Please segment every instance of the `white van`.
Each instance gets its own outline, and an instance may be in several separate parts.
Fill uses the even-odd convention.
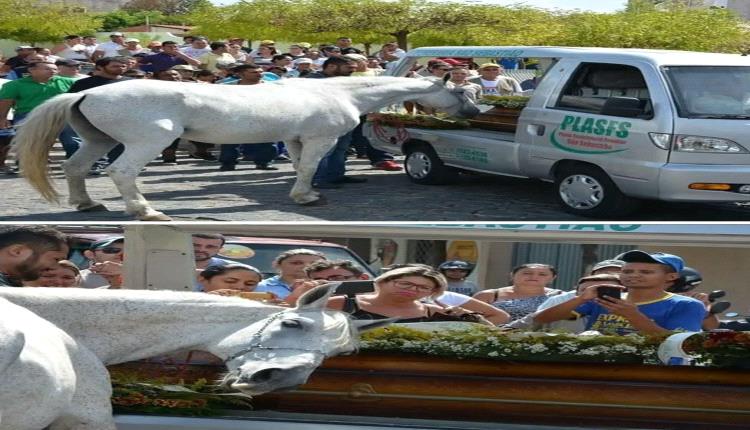
[[[738,55],[675,51],[560,47],[428,47],[411,50],[387,74],[405,77],[415,65],[433,58],[472,58],[476,62],[511,57],[539,60],[541,77],[519,117],[515,133],[470,128],[450,130],[405,127],[397,128],[368,123],[364,133],[376,148],[406,155],[406,173],[412,181],[424,184],[448,183],[455,173],[463,170],[554,181],[558,200],[567,212],[590,217],[618,217],[635,211],[640,199],[704,202],[750,201],[750,58]]]

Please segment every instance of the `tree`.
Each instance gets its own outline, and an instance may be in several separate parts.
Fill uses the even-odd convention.
[[[254,0],[223,7],[208,6],[200,8],[188,15],[188,19],[197,27],[195,32],[213,38],[241,37],[250,40],[257,40],[273,38],[288,38],[299,19],[295,14],[290,1],[280,0]]]
[[[0,0],[0,38],[10,39],[32,44],[43,42],[60,41],[66,35],[92,33],[101,27],[102,20],[90,14],[85,13],[78,9],[57,4],[49,5],[36,4],[27,0]]]
[[[158,11],[140,11],[130,12],[123,10],[118,10],[98,15],[96,16],[102,20],[101,31],[111,31],[127,27],[137,26],[145,24],[147,21],[153,24],[157,23],[164,24],[191,24],[185,15],[174,15],[168,16]]]
[[[204,7],[211,6],[210,0],[130,0],[122,6],[122,9],[129,12],[144,11],[157,11],[167,15],[178,15],[187,14]]]
[[[568,46],[590,46],[689,50],[717,52],[740,52],[748,35],[748,31],[739,17],[732,12],[722,9],[695,9],[678,7],[665,10],[654,10],[643,12],[622,12],[613,14],[573,13],[564,17],[564,31],[559,33],[553,43]]]

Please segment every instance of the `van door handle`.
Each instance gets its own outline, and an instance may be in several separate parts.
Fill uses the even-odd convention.
[[[532,125],[535,129],[535,134],[538,136],[544,136],[546,130],[544,125],[536,124],[532,124]]]

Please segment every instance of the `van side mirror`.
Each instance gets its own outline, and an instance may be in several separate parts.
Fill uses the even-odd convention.
[[[633,118],[639,117],[644,114],[644,108],[647,101],[632,97],[608,97],[606,100],[601,110],[600,115],[606,115]]]

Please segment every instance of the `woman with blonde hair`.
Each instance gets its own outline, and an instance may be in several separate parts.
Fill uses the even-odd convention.
[[[459,307],[453,308],[445,308],[433,303],[425,303],[426,299],[434,299],[442,296],[447,287],[447,281],[443,275],[432,267],[419,264],[402,266],[386,272],[374,279],[374,292],[369,294],[362,294],[355,297],[336,296],[331,298],[328,303],[329,308],[343,311],[351,314],[354,319],[374,319],[397,318],[397,322],[404,323],[442,321],[470,321],[463,317],[471,313]],[[478,315],[471,315],[471,322],[477,322],[488,325],[494,325]]]

